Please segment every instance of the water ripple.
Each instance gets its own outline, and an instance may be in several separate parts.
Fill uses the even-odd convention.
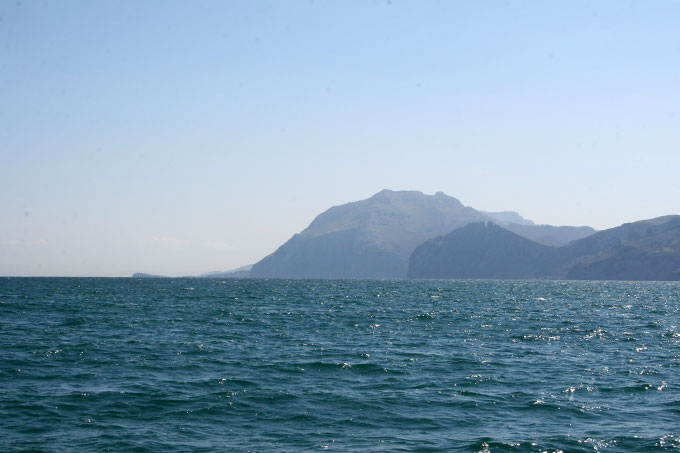
[[[8,279],[0,279],[0,450],[277,451],[325,450],[346,451],[678,451],[680,444],[680,285],[673,283],[488,281],[362,281],[138,279]]]

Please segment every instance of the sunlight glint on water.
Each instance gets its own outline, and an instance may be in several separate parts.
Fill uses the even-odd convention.
[[[130,279],[0,279],[0,389],[0,450],[41,449],[56,451],[82,450],[263,451],[335,450],[586,451],[675,450],[680,448],[680,289],[678,283],[475,281],[410,281]]]

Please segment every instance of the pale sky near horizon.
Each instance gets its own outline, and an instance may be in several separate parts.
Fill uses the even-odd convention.
[[[680,89],[680,2],[676,1],[252,1],[0,1],[0,275],[62,275],[127,276],[136,271],[178,276],[229,269],[259,261],[331,206],[367,198],[384,188],[446,193],[479,210],[513,210],[538,223],[608,228],[627,222],[680,212]]]

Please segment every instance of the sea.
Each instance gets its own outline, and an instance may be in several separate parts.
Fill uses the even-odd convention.
[[[271,452],[329,451],[502,452],[680,451],[680,283],[659,282],[498,281],[484,280],[321,280],[70,278],[0,278],[0,451]]]

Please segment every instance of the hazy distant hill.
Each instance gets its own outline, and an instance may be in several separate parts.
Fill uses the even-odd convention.
[[[250,272],[253,266],[254,265],[246,265],[238,268],[226,271],[218,271],[206,273],[198,275],[198,278],[246,278],[250,276]]]
[[[479,211],[487,216],[497,224],[501,224],[512,223],[522,225],[535,225],[534,221],[522,217],[519,213],[512,211],[493,212],[483,211]]]
[[[674,215],[624,224],[618,227],[599,232],[587,238],[575,242],[557,251],[556,258],[552,265],[554,270],[552,274],[571,279],[661,280],[680,280],[680,216]],[[564,262],[569,263],[565,273]]]
[[[254,265],[249,275],[256,277],[311,278],[402,278],[407,276],[409,258],[415,247],[427,240],[447,233],[472,222],[490,221],[489,214],[502,219],[505,226],[520,235],[548,245],[561,245],[593,233],[594,229],[587,227],[555,227],[547,225],[535,225],[515,212],[485,213],[462,205],[459,200],[439,192],[434,195],[426,195],[420,192],[384,190],[368,199],[333,207],[321,214],[304,230],[294,236],[273,253]],[[508,220],[515,220],[524,224],[512,223]]]
[[[167,276],[151,274],[147,273],[134,273],[132,276],[132,278],[168,278]]]
[[[427,239],[438,236],[470,222],[484,220],[488,218],[476,210],[464,206],[456,199],[440,192],[435,195],[425,195],[421,192],[384,190],[368,199],[333,207],[321,214],[304,230],[294,236],[273,253],[254,265],[250,274],[255,277],[357,278],[398,278],[406,276],[409,256],[415,247]]]
[[[560,246],[565,245],[573,241],[584,238],[597,232],[593,228],[586,226],[577,227],[573,226],[534,225],[510,223],[501,223],[502,227],[523,237],[544,245],[555,246]]]
[[[510,231],[544,245],[559,246],[567,244],[570,242],[589,236],[596,232],[593,228],[586,226],[576,227],[570,226],[537,225],[532,221],[523,217],[516,212],[511,211],[495,212],[489,212],[481,211],[486,215],[495,223]]]
[[[246,278],[250,276],[250,270],[253,265],[246,265],[232,270],[211,272],[198,275],[198,276],[189,275],[175,278]],[[131,278],[174,278],[165,276],[146,273],[134,273]]]
[[[526,239],[492,223],[467,225],[444,236],[427,241],[416,248],[410,258],[409,276],[419,278],[533,278],[627,280],[680,280],[680,216],[667,216],[628,224],[602,231],[558,248],[546,246]]]

